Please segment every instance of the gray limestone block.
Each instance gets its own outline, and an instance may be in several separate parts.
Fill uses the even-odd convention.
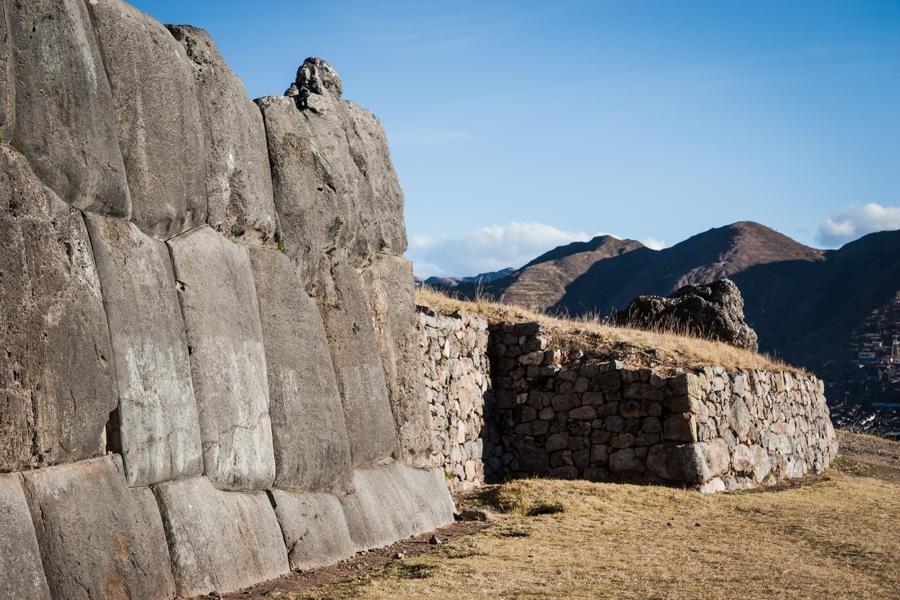
[[[154,488],[171,552],[175,583],[179,596],[191,597],[203,594],[231,592],[267,580],[281,576],[289,571],[288,558],[277,519],[265,492],[226,492],[215,489],[207,478],[196,478],[159,484]]]
[[[198,406],[205,473],[218,488],[236,490],[261,490],[270,487],[275,477],[275,464],[268,401],[268,386],[262,328],[248,249],[226,239],[207,226],[202,226],[169,241],[187,334],[194,391]]]
[[[435,468],[418,468],[406,466],[401,463],[394,463],[385,469],[394,481],[397,491],[406,498],[406,518],[399,526],[400,532],[410,536],[436,529],[454,522],[455,505],[447,487],[441,469]]]
[[[345,252],[358,267],[380,252],[401,256],[406,247],[402,191],[391,163],[383,128],[371,113],[353,105],[327,90],[317,89],[308,96],[308,107],[302,108],[294,97],[268,97],[257,101],[263,115],[272,170],[275,200],[287,253],[299,263],[306,266],[308,276],[317,272],[325,254],[337,249]]]
[[[174,597],[175,593],[166,540],[159,512],[150,488],[127,488],[119,456],[110,456],[23,473],[25,489],[48,583],[53,597],[75,600],[101,598],[153,599]]]
[[[0,349],[0,471],[20,470],[92,457],[105,452],[104,431],[110,413],[115,409],[117,400],[107,322],[88,234],[80,213],[65,204],[35,176],[23,156],[5,145],[0,148]]]
[[[203,467],[197,407],[193,391],[185,330],[176,290],[171,260],[165,243],[146,236],[133,224],[122,220],[88,214],[86,218],[103,293],[103,302],[108,318],[119,397],[118,410],[110,428],[110,445],[122,455],[129,485],[146,485],[174,479],[201,475]]]
[[[343,493],[349,490],[351,473],[350,444],[339,391],[322,317],[314,300],[308,296],[290,259],[283,253],[267,248],[251,248],[250,254],[257,294],[265,348],[270,410],[276,469],[275,487],[301,490]]]
[[[85,3],[81,0],[30,0],[26,2],[3,1],[0,5],[0,132],[5,141],[14,141],[24,152],[39,178],[63,200],[76,208],[128,217],[131,210],[130,196],[121,154],[117,139],[111,92]]]
[[[205,222],[207,210],[205,149],[201,116],[193,70],[184,49],[160,23],[120,0],[91,0],[88,5],[112,94],[112,107],[132,200],[132,221],[146,233],[160,239],[166,239]]]
[[[323,275],[323,297],[321,305],[342,400],[342,404],[350,441],[352,465],[358,467],[376,464],[391,456],[397,450],[397,436],[389,402],[384,370],[379,355],[378,339],[363,282],[358,270],[341,262]]]
[[[0,584],[0,600],[12,600],[31,599],[50,600],[50,591],[44,573],[34,528],[21,484],[21,476],[16,474],[0,475],[0,532],[0,573],[2,577]]]
[[[292,492],[274,489],[270,492],[273,499],[275,513],[280,524],[288,554],[291,569],[310,569],[330,565],[354,555],[355,548],[348,529],[341,503],[337,496],[321,493]]]
[[[346,111],[348,138],[351,153],[355,161],[362,164],[360,170],[364,178],[363,197],[360,205],[370,226],[359,234],[365,237],[368,245],[373,251],[402,256],[408,246],[404,218],[404,196],[396,173],[393,167],[384,128],[372,112],[347,101],[344,105]]]
[[[333,109],[323,114],[299,109],[295,100],[288,97],[271,97],[257,100],[264,121],[273,180],[274,197],[286,252],[304,269],[303,277],[308,283],[325,266],[326,254],[339,249],[347,251],[354,246],[360,215],[356,205],[360,176],[349,150],[340,100],[330,100]]]
[[[354,471],[354,493],[341,498],[351,537],[358,551],[386,546],[400,539],[428,531],[452,522],[455,509],[439,469],[417,469],[394,462],[388,465]]]
[[[208,223],[221,233],[245,242],[265,243],[274,237],[277,226],[269,161],[264,125],[259,109],[249,98],[242,82],[227,64],[207,32],[187,25],[166,26],[183,48],[191,62],[197,85],[199,106],[202,119],[206,157],[206,188],[208,200]]]
[[[411,261],[388,255],[378,255],[377,259],[363,273],[375,320],[380,353],[384,368],[390,403],[399,438],[401,455],[406,463],[423,467],[428,464],[432,444],[429,419],[429,410],[424,391],[421,361],[416,326],[415,291]]]

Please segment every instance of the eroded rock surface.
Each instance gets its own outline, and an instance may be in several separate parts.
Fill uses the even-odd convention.
[[[276,474],[268,400],[268,386],[263,336],[248,248],[231,242],[207,226],[202,226],[169,241],[187,334],[195,396],[198,404],[205,473],[218,488],[234,490],[263,490],[271,485]]]
[[[411,261],[402,258],[381,254],[363,274],[375,319],[380,353],[385,373],[389,399],[399,439],[401,455],[408,464],[419,466],[428,466],[432,445],[432,437],[429,425],[429,407],[424,392],[420,351],[416,329],[417,323],[412,265]]]
[[[354,470],[354,493],[341,498],[350,534],[357,551],[363,551],[388,544],[392,541],[434,529],[452,522],[455,508],[439,469],[415,469],[396,462],[379,467]]]
[[[171,25],[167,28],[184,49],[191,63],[197,84],[198,100],[203,124],[208,210],[207,222],[220,233],[245,242],[264,243],[274,238],[277,224],[264,126],[259,109],[249,98],[242,82],[226,63],[208,33],[201,29],[185,25]]]
[[[269,401],[276,468],[275,487],[310,491],[345,492],[350,489],[350,445],[341,400],[324,325],[315,301],[308,296],[289,258],[279,251],[255,247],[250,252],[259,304],[265,350],[270,397]]]
[[[226,492],[215,489],[207,478],[197,478],[161,484],[154,488],[171,550],[174,578],[179,596],[191,597],[203,594],[231,592],[261,581],[273,579],[289,571],[288,559],[278,522],[265,492]]]
[[[66,205],[34,175],[23,156],[4,144],[0,148],[0,270],[0,404],[0,471],[17,470],[93,457],[105,451],[103,433],[110,414],[116,407],[116,393],[108,328],[88,235],[80,213]]]
[[[0,137],[15,144],[24,151],[35,172],[61,199],[75,207],[127,218],[132,208],[122,155],[117,140],[112,97],[85,3],[80,0],[29,0],[25,2],[0,2]]]
[[[291,569],[311,569],[336,563],[353,555],[355,548],[349,532],[341,503],[338,497],[330,494],[291,492],[276,489],[271,492],[275,512],[280,523],[288,553]]]
[[[0,600],[19,600],[24,598],[38,600],[50,600],[50,592],[44,573],[30,512],[23,492],[21,475],[0,475],[0,523],[2,527],[0,538],[0,573],[2,577],[0,588]]]
[[[205,146],[202,122],[193,70],[184,49],[160,23],[121,0],[93,0],[87,3],[101,51],[112,94],[112,107],[132,200],[132,221],[144,232],[159,239],[167,239],[205,222],[207,211]]]
[[[655,296],[641,296],[635,299],[624,309],[616,313],[613,320],[618,324],[648,329],[658,329],[690,334],[724,342],[738,347],[756,351],[758,347],[757,335],[744,319],[743,299],[736,285],[727,278],[705,285],[690,285],[682,287],[667,297]]]
[[[147,485],[178,478],[202,475],[203,466],[198,415],[192,384],[185,331],[170,258],[166,244],[143,234],[136,226],[123,220],[90,215],[87,219],[102,289],[104,305],[109,322],[119,397],[118,409],[109,428],[110,445],[122,454],[129,485]]]
[[[127,488],[120,460],[116,455],[76,463],[52,467],[24,473],[24,484],[47,579],[53,598],[88,600],[96,598],[123,598],[170,599],[175,592],[169,561],[169,554],[159,512],[150,488]]]
[[[331,67],[321,59],[310,58],[300,67],[291,97],[271,97],[257,100],[265,122],[276,204],[280,218],[286,252],[304,268],[307,281],[311,281],[322,266],[335,251],[342,251],[353,265],[358,267],[371,260],[379,252],[400,256],[407,246],[403,220],[403,195],[390,160],[383,128],[370,112],[341,99],[340,79]]]
[[[378,338],[360,273],[350,265],[340,264],[324,275],[323,311],[325,324],[342,399],[342,404],[350,441],[352,464],[356,467],[378,464],[397,452],[397,436],[389,402],[384,370],[379,354]]]

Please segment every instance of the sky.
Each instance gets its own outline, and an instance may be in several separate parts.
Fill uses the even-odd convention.
[[[384,0],[312,2],[281,0],[130,0],[163,23],[187,23],[208,29],[253,98],[283,93],[307,55],[327,59],[343,77],[344,97],[375,112],[385,126],[395,167],[406,194],[405,217],[417,275],[468,275],[522,264],[554,246],[604,233],[640,240],[655,249],[669,246],[697,233],[741,220],[756,220],[811,246],[834,248],[872,231],[900,228],[900,1],[701,1],[559,0],[553,2]]]

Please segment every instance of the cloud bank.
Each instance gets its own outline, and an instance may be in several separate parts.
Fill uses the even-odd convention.
[[[892,207],[872,203],[863,205],[852,205],[841,212],[829,218],[818,227],[817,242],[825,247],[837,247],[870,233],[878,231],[900,229],[900,206]]]
[[[407,256],[412,259],[415,273],[419,276],[468,276],[509,267],[520,267],[542,253],[562,244],[589,240],[593,236],[581,231],[566,231],[541,223],[524,223],[512,222],[505,225],[492,225],[466,232],[459,235],[431,236],[413,235],[410,240]]]

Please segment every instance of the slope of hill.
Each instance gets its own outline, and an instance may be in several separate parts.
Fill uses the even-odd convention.
[[[759,224],[750,222],[739,222],[731,225],[706,231],[664,250],[654,251],[644,248],[613,259],[598,261],[581,276],[570,282],[563,297],[553,307],[553,311],[578,315],[589,313],[609,314],[613,309],[620,309],[636,296],[644,294],[667,294],[686,284],[700,284],[741,272],[755,265],[793,261],[811,262],[821,260],[822,252],[798,243],[790,238]]]
[[[495,281],[488,291],[501,290],[499,296],[502,301],[543,310],[555,305],[565,294],[567,285],[585,273],[592,265],[601,260],[616,257],[644,247],[641,243],[633,240],[622,240],[609,236],[598,236],[587,242],[575,242],[552,250],[540,256],[503,279]]]

